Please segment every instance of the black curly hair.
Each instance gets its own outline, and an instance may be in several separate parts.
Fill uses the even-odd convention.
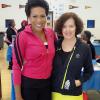
[[[84,33],[88,39],[89,41],[91,39],[92,35],[90,31],[86,30],[85,29]]]
[[[35,7],[41,7],[45,9],[46,15],[48,15],[49,9],[49,4],[44,0],[28,0],[28,1],[25,6],[25,12],[27,17],[31,16],[30,15],[31,9]]]

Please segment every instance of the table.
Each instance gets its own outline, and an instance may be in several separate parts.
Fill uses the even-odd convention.
[[[83,91],[91,90],[95,90],[100,91],[100,65],[95,65],[94,68],[94,72],[92,76],[89,80],[84,83],[83,84]]]

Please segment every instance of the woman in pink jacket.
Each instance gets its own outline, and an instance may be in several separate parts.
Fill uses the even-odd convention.
[[[46,17],[48,14],[49,7],[47,2],[44,0],[30,0],[26,3],[25,10],[26,14],[30,23],[31,24],[27,25],[23,31],[19,33],[16,39],[13,52],[13,67],[14,83],[16,98],[16,100],[51,100],[51,94],[50,83],[50,79],[52,68],[52,63],[55,52],[54,43],[54,37],[55,39],[54,33],[51,29],[45,28],[46,18]]]

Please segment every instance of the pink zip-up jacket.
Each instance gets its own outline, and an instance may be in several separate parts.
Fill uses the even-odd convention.
[[[54,33],[51,29],[47,28],[44,28],[44,30],[47,40],[48,44],[48,48],[47,50],[45,46],[44,45],[44,44],[41,39],[38,38],[37,35],[32,32],[31,25],[29,25],[24,29],[25,30],[21,32],[19,36],[19,44],[23,59],[24,59],[23,70],[21,70],[21,69],[17,62],[14,50],[13,48],[13,73],[14,81],[14,85],[21,85],[21,75],[23,75],[30,78],[37,79],[46,79],[50,77],[51,75],[53,59],[55,54],[55,48],[54,43],[55,37]]]

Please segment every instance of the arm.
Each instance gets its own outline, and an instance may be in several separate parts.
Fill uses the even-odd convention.
[[[23,100],[22,96],[21,95],[21,86],[17,85],[16,84],[15,89],[16,100]]]
[[[84,61],[83,68],[84,66],[84,69],[83,74],[80,80],[81,82],[82,83],[88,80],[92,75],[94,70],[93,69],[92,60],[91,51],[89,47],[88,46],[85,52]]]
[[[94,48],[93,44],[90,44],[92,56],[92,59],[96,59],[95,46]]]
[[[18,63],[16,58],[14,48],[13,50],[13,72],[14,82],[15,92],[16,96],[16,100],[22,100],[21,93],[21,69]],[[25,50],[24,52],[25,48],[24,37],[23,37],[21,33],[20,32],[19,41],[19,45],[21,52],[21,53],[24,59],[24,54]],[[16,44],[17,44],[17,43],[15,40]]]

